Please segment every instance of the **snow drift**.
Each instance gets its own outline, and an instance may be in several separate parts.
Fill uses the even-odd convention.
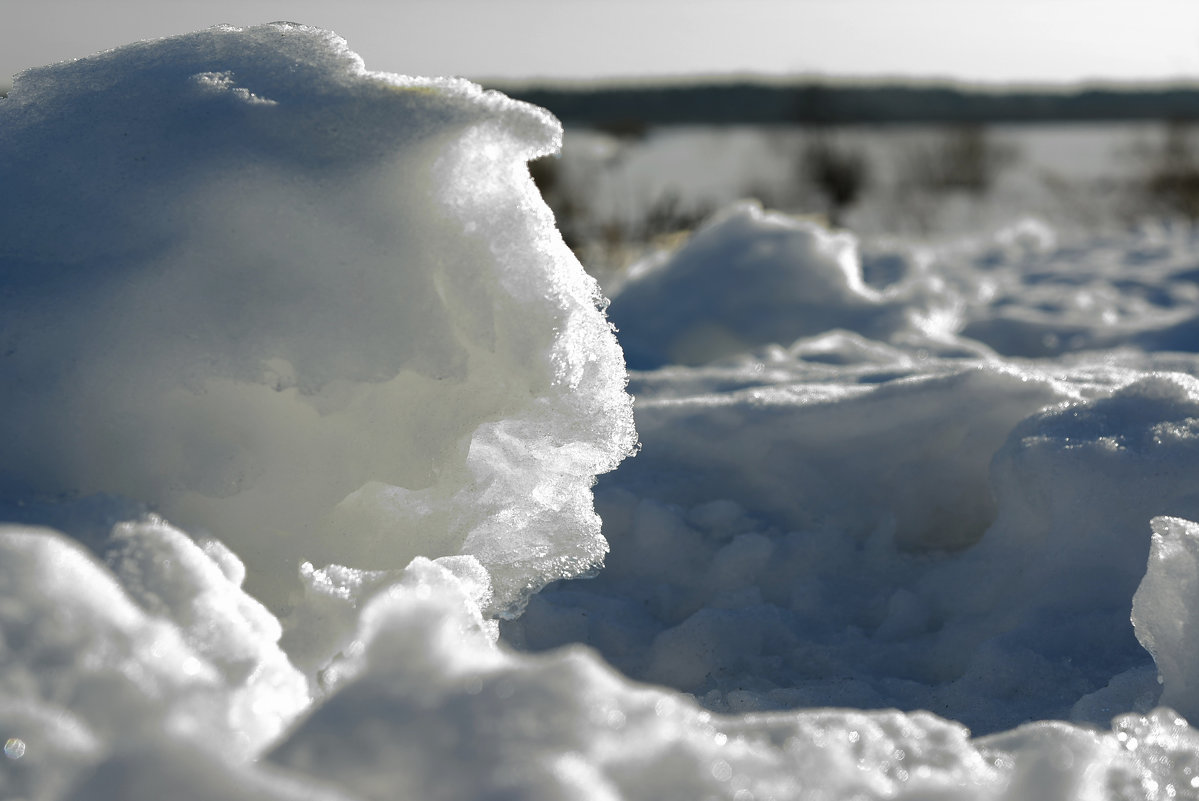
[[[104,492],[136,499],[190,530],[209,532],[247,561],[247,586],[277,610],[286,605],[299,562],[402,569],[415,555],[474,554],[491,569],[498,609],[516,604],[545,575],[572,575],[596,565],[605,550],[590,502],[590,481],[625,456],[634,440],[619,350],[600,312],[598,291],[561,243],[528,175],[524,162],[557,148],[561,130],[547,114],[460,81],[406,79],[369,73],[339,39],[318,31],[282,24],[249,32],[218,29],[22,74],[0,110],[4,291],[5,410],[0,430],[7,454],[0,483],[5,499],[65,500]]]

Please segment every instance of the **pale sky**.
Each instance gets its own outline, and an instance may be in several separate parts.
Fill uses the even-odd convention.
[[[0,83],[18,69],[85,55],[138,39],[159,37],[224,23],[243,25],[283,19],[330,28],[345,36],[371,69],[421,75],[461,75],[480,79],[546,77],[564,79],[734,73],[888,76],[987,82],[1058,83],[1091,80],[1142,80],[1199,79],[1199,0],[627,0],[118,0],[0,0]]]

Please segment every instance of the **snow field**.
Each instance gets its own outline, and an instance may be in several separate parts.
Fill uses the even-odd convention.
[[[559,147],[560,129],[548,115],[467,83],[372,74],[336,35],[282,23],[243,30],[223,27],[22,73],[0,108],[0,381],[0,512],[0,796],[40,801],[342,799],[1178,798],[1199,796],[1199,738],[1184,716],[1199,710],[1191,635],[1199,496],[1193,490],[1199,374],[1188,336],[1198,312],[1191,233],[1168,227],[1067,245],[1042,223],[1022,222],[990,239],[931,249],[881,246],[741,203],[726,209],[683,246],[632,272],[610,306],[634,372],[629,376],[597,288],[559,238],[525,163]]]

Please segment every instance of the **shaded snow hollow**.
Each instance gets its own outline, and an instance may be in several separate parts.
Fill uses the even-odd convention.
[[[623,358],[596,286],[561,242],[525,164],[558,148],[561,130],[549,115],[466,82],[371,74],[337,36],[297,24],[203,31],[23,73],[0,106],[0,443],[0,696],[0,796],[36,800],[460,799],[1175,798],[1199,795],[1199,733],[1177,714],[1199,715],[1192,613],[1199,610],[1198,359],[1186,352],[1199,311],[1190,235],[1154,230],[1064,249],[1037,224],[1019,225],[989,242],[932,252],[864,250],[855,238],[740,204],[725,211],[681,249],[635,271],[611,307],[632,359],[642,454],[599,481],[596,516],[591,485],[633,451],[636,438]]]

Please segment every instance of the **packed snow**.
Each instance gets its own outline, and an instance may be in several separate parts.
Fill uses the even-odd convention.
[[[1167,223],[1073,239],[1036,219],[934,245],[864,239],[745,201],[728,205],[687,238],[636,264],[604,297],[560,237],[526,164],[561,147],[561,129],[550,115],[464,81],[372,74],[335,34],[281,22],[249,29],[217,28],[21,73],[0,106],[0,443],[0,797],[30,801],[482,799],[1146,799],[1199,797],[1199,638],[1199,295],[1196,232]]]

